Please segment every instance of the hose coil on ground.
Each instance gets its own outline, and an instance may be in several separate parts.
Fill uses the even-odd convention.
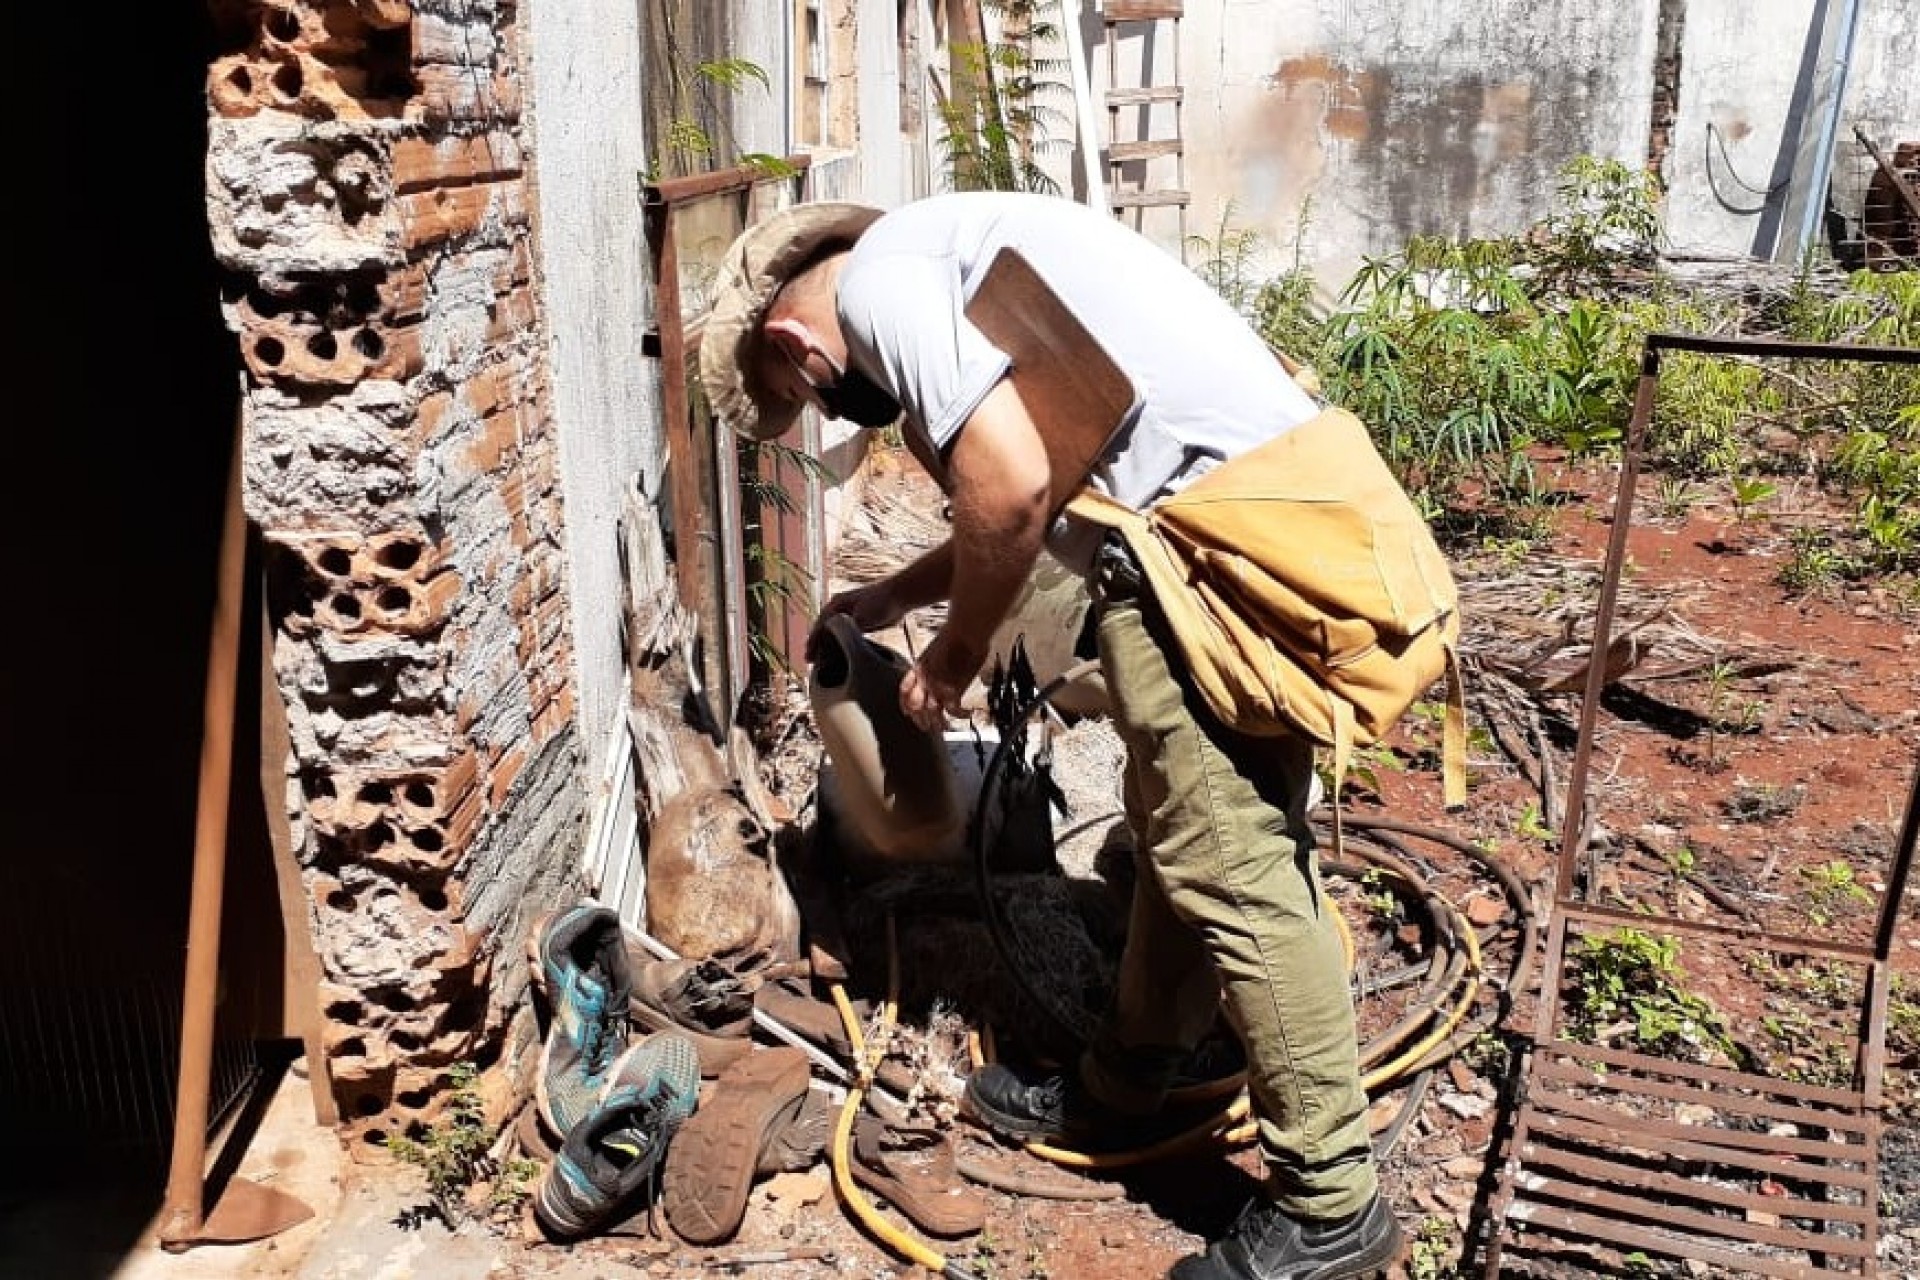
[[[1371,1097],[1407,1085],[1403,1101],[1374,1132],[1378,1155],[1389,1152],[1423,1101],[1432,1071],[1503,1020],[1539,945],[1539,920],[1530,892],[1513,870],[1471,842],[1434,827],[1342,811],[1340,859],[1323,862],[1322,874],[1364,880],[1372,892],[1389,891],[1420,934],[1425,961],[1362,976],[1351,928],[1342,916],[1357,1000],[1405,991],[1399,1015],[1387,1026],[1368,1035],[1360,1046],[1361,1081]],[[1003,965],[1029,1003],[1070,1043],[1085,1044],[1091,1037],[1093,1015],[1088,1009],[1064,1007],[1056,994],[1035,980],[1022,945],[1001,909],[994,885],[986,816],[1002,801],[1010,773],[1025,766],[1027,727],[1039,713],[1052,714],[1051,697],[1098,665],[1089,659],[1036,688],[1000,673],[992,701],[1000,738],[983,772],[968,841],[982,917]],[[1238,1146],[1256,1136],[1243,1087],[1216,1116],[1184,1135],[1139,1152],[1088,1154],[1031,1143],[1028,1149],[1059,1163],[1108,1167],[1155,1159],[1209,1137]],[[1496,882],[1509,910],[1504,919],[1479,928],[1437,889],[1421,844],[1459,855]],[[1492,945],[1510,936],[1505,973],[1489,979],[1484,966]],[[1330,810],[1312,814],[1323,848]]]

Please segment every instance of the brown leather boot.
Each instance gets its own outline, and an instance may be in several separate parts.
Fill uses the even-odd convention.
[[[755,1048],[721,1073],[691,1118],[680,1128],[666,1158],[661,1195],[669,1223],[682,1238],[696,1245],[714,1245],[728,1240],[738,1231],[756,1175],[786,1167],[784,1162],[799,1159],[809,1140],[803,1132],[809,1123],[818,1128],[820,1145],[825,1146],[826,1108],[818,1107],[818,1120],[807,1120],[811,1080],[808,1057],[796,1047]],[[798,1124],[804,1130],[791,1142],[783,1135]]]
[[[627,948],[633,987],[628,1013],[635,1025],[651,1031],[674,1030],[688,1034],[698,1050],[702,1078],[713,1080],[752,1049],[753,983],[714,958],[665,960],[648,957],[630,942]]]

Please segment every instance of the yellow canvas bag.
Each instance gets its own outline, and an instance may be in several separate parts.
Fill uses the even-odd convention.
[[[1354,748],[1378,741],[1439,680],[1447,681],[1442,757],[1446,804],[1453,808],[1465,803],[1465,712],[1458,658],[1459,592],[1431,531],[1378,452],[1363,422],[1345,409],[1330,407],[1288,432],[1222,465],[1141,513],[1087,488],[1072,498],[1067,511],[1123,535],[1177,639],[1195,685],[1220,721],[1251,736],[1299,733],[1331,749],[1336,797]]]

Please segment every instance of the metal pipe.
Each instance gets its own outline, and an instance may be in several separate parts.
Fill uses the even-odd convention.
[[[1797,244],[1796,261],[1803,261],[1816,234],[1823,223],[1839,121],[1842,112],[1859,14],[1859,0],[1846,0],[1841,23],[1838,54],[1834,60],[1833,85],[1820,126],[1813,159],[1813,167],[1802,211],[1802,223]]]
[[[178,1078],[171,1160],[160,1238],[170,1248],[193,1242],[204,1223],[204,1181],[231,769],[240,612],[244,585],[245,521],[241,497],[241,444],[237,426],[226,495],[206,678]]]

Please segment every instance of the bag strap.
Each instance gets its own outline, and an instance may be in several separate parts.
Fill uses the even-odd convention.
[[[1446,690],[1442,730],[1442,750],[1441,757],[1444,805],[1450,813],[1465,808],[1467,800],[1467,723],[1463,674],[1457,643],[1450,642],[1444,646]]]

